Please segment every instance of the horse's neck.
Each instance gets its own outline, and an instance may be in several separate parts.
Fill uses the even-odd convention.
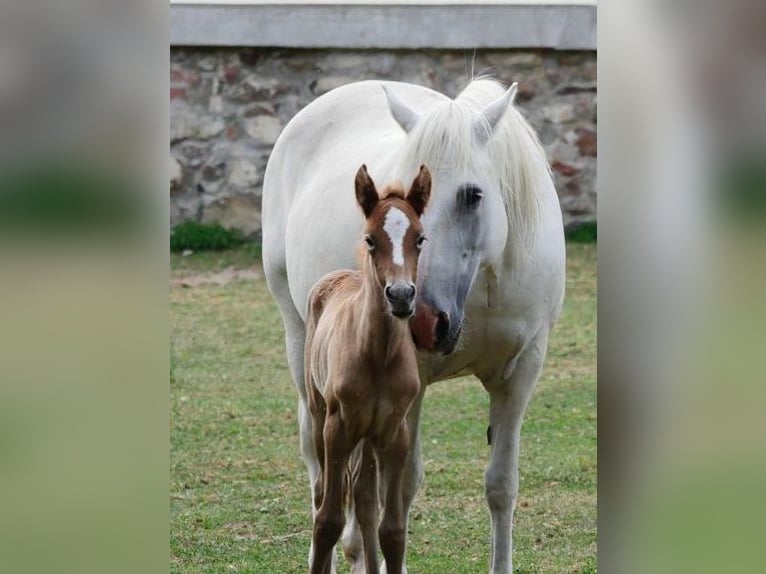
[[[357,319],[357,339],[365,351],[374,354],[378,360],[383,360],[385,365],[400,347],[409,331],[408,322],[393,318],[388,312],[382,289],[378,283],[369,258],[365,258],[362,270],[362,285],[359,295],[359,303]]]

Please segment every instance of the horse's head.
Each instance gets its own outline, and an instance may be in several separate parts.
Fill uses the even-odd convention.
[[[379,194],[364,165],[358,170],[355,181],[356,199],[366,218],[364,241],[370,264],[364,271],[374,273],[377,284],[383,290],[388,310],[393,316],[404,319],[411,317],[415,310],[418,259],[425,240],[420,219],[429,200],[431,185],[430,171],[423,165],[406,195],[400,184],[390,184]]]
[[[508,221],[493,150],[489,144],[496,127],[512,102],[516,87],[515,83],[510,89],[487,105],[481,106],[469,99],[444,102],[421,116],[387,88],[386,94],[391,115],[408,134],[402,170],[412,170],[408,163],[422,161],[432,167],[434,180],[431,204],[423,222],[429,241],[421,256],[419,290],[416,316],[410,325],[419,349],[447,354],[453,353],[461,335],[465,313],[465,301],[483,263],[494,261],[501,257],[508,237]]]

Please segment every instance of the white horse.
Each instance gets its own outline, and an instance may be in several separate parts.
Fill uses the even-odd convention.
[[[357,167],[364,163],[375,181],[412,181],[422,163],[431,168],[433,183],[430,207],[423,220],[427,240],[421,255],[418,283],[418,310],[410,326],[419,348],[419,366],[423,389],[407,415],[414,441],[404,474],[403,503],[406,514],[423,479],[419,419],[425,387],[433,382],[473,373],[490,395],[488,438],[491,444],[491,459],[485,473],[486,497],[491,516],[491,574],[512,573],[512,522],[518,489],[518,456],[522,419],[544,362],[550,330],[561,310],[564,294],[565,252],[561,212],[545,154],[533,130],[513,105],[516,84],[506,91],[495,81],[477,78],[453,100],[425,87],[395,82],[366,81],[342,86],[320,97],[297,114],[285,128],[275,146],[266,169],[263,192],[263,262],[268,285],[279,306],[285,326],[288,362],[299,399],[301,450],[313,485],[320,468],[314,448],[304,383],[304,322],[308,295],[314,283],[328,271],[354,267],[355,247],[363,227],[351,192]],[[360,529],[350,508],[341,542],[353,572],[365,572]]]

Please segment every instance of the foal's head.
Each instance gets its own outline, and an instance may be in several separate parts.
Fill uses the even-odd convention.
[[[418,256],[425,240],[420,219],[430,197],[431,174],[423,165],[406,195],[400,184],[390,184],[379,194],[364,164],[357,172],[355,183],[357,201],[365,216],[366,222],[364,241],[378,284],[383,291],[389,312],[396,317],[406,319],[413,314],[415,307]]]

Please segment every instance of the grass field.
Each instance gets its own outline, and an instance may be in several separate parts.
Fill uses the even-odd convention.
[[[299,455],[296,415],[297,398],[286,366],[281,319],[263,280],[254,273],[237,276],[224,268],[257,267],[257,252],[247,246],[230,252],[171,256],[171,573],[306,573],[311,523],[307,474]],[[523,426],[520,471],[520,494],[514,528],[514,567],[519,573],[592,573],[596,571],[596,254],[594,243],[568,245],[567,297],[563,313],[551,339],[546,366]],[[466,378],[434,384],[426,395],[422,425],[426,479],[412,509],[408,547],[409,573],[480,573],[488,571],[489,517],[484,498],[483,474],[488,458],[486,435],[488,398],[477,380]]]

